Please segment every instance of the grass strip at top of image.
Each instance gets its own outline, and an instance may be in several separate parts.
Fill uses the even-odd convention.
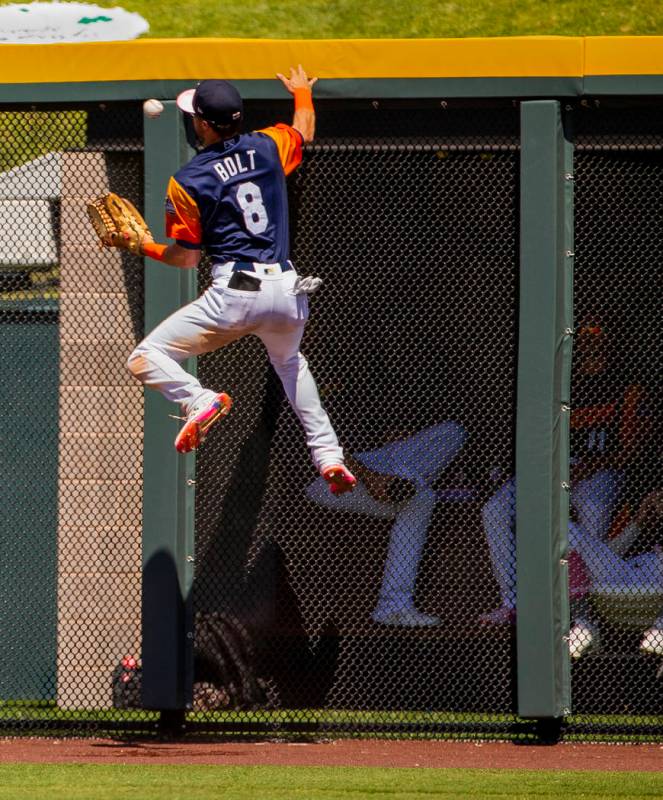
[[[121,6],[144,17],[151,27],[145,36],[152,38],[176,37],[291,38],[425,38],[542,35],[575,36],[622,35],[656,35],[663,31],[663,6],[647,0],[633,0],[629,5],[612,0],[557,0],[553,3],[539,0],[467,0],[463,3],[420,0],[415,4],[397,3],[390,0],[337,0],[332,5],[325,0],[310,0],[305,5],[296,0],[279,0],[276,4],[260,0],[189,0],[184,14],[178,0],[123,0]],[[118,5],[117,0],[96,0],[95,4],[103,8],[112,8]],[[8,5],[16,0],[1,0],[0,5]]]

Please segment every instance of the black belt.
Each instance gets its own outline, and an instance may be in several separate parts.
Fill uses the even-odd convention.
[[[245,272],[256,272],[253,262],[245,262],[235,261],[232,270],[234,272],[242,271]],[[293,270],[293,265],[287,261],[285,262],[279,262],[272,264],[266,264],[267,267],[274,266],[279,266],[282,272],[285,272]]]

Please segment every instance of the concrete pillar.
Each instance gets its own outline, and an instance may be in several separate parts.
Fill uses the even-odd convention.
[[[142,157],[134,152],[72,152],[62,154],[62,181],[60,247],[60,380],[59,403],[57,702],[63,708],[102,708],[112,706],[112,672],[124,654],[140,654],[143,400],[142,388],[129,376],[124,364],[143,331],[142,262],[134,257],[98,248],[85,209],[86,199],[110,190],[125,195],[139,206],[142,189]]]

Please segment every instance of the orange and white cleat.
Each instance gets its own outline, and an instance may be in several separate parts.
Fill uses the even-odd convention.
[[[219,419],[228,415],[232,406],[232,399],[225,393],[219,393],[213,401],[200,408],[194,408],[189,414],[185,424],[175,439],[175,447],[179,453],[186,453],[196,449],[202,444],[211,426]]]
[[[337,496],[353,490],[357,484],[357,480],[353,474],[342,464],[336,464],[324,467],[321,472],[323,478],[327,482],[332,493]]]

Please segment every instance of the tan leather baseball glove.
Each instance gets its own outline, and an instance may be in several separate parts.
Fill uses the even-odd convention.
[[[114,193],[109,193],[87,202],[87,211],[91,222],[103,246],[123,249],[140,256],[142,241],[152,241],[153,237],[145,221],[140,213],[130,201]]]

